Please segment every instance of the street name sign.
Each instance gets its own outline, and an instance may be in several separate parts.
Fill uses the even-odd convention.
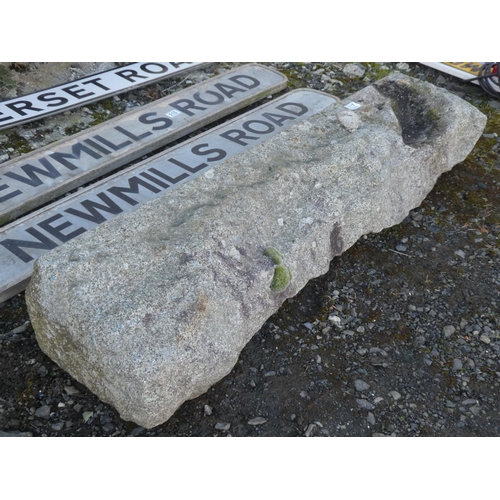
[[[77,187],[89,182],[202,127],[287,87],[287,78],[279,72],[261,65],[248,64],[141,107],[28,154],[0,165],[0,226]]]
[[[71,82],[17,98],[10,99],[0,103],[0,130],[36,120],[73,108],[85,105],[137,87],[143,86],[168,77],[179,76],[189,71],[203,67],[210,63],[182,62],[145,62],[132,64],[102,72],[93,74]]]
[[[49,206],[32,213],[0,230],[0,303],[26,288],[35,260],[46,252],[111,219],[122,213],[131,212],[143,204],[159,196],[168,195],[168,191],[202,174],[210,178],[213,174],[212,168],[230,158],[234,157],[319,112],[338,101],[337,97],[313,90],[299,89],[288,93],[194,138],[119,172],[110,177],[83,189]]]

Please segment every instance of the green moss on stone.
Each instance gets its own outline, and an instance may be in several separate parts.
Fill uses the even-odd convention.
[[[369,69],[369,76],[373,81],[377,81],[381,79],[390,74],[393,70],[389,68],[382,68],[382,65],[374,62],[369,62],[371,63],[362,63],[363,65],[368,67]]]
[[[263,255],[269,257],[273,262],[277,266],[282,264],[282,257],[280,253],[273,247],[268,247],[264,250]]]
[[[439,120],[440,119],[440,115],[436,108],[431,108],[426,111],[425,116],[428,120],[435,121],[435,122]]]
[[[115,116],[120,115],[122,112],[120,105],[115,102],[112,98],[108,98],[98,103],[95,103],[88,106],[92,113],[93,118],[93,122],[90,124],[93,126],[100,124],[107,121]]]
[[[283,265],[278,265],[275,270],[272,282],[270,286],[271,290],[276,293],[284,291],[289,285],[291,281],[291,274],[289,270]]]
[[[64,131],[66,135],[70,136],[77,133],[78,132],[84,128],[79,125],[80,124],[75,124],[65,128]]]
[[[8,132],[8,142],[3,145],[3,149],[12,148],[15,153],[24,154],[30,152],[34,149],[27,140],[16,132]]]
[[[272,282],[270,286],[271,290],[275,293],[283,292],[289,285],[292,277],[289,269],[283,265],[283,260],[281,254],[273,247],[268,247],[264,250],[263,255],[269,257],[276,266]]]

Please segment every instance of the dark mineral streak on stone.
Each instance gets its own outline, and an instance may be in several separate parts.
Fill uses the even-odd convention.
[[[392,108],[400,124],[402,131],[402,137],[405,144],[410,145],[415,145],[431,139],[435,135],[439,120],[439,115],[436,109],[430,108],[426,99],[421,90],[411,83],[402,81],[381,81],[373,85],[382,95],[391,99]]]
[[[336,256],[340,255],[344,251],[343,240],[341,234],[341,230],[340,226],[337,222],[330,234],[331,257],[332,259]]]

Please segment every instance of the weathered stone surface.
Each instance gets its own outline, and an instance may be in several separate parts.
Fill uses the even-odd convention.
[[[465,159],[482,132],[487,118],[461,99],[431,85],[394,74],[350,97],[344,104],[353,100],[362,106],[354,112],[360,118],[356,128],[342,126],[337,116],[346,109],[338,103],[262,144],[215,167],[208,175],[203,175],[132,212],[119,217],[49,252],[37,262],[26,296],[32,322],[40,347],[56,362],[105,401],[116,407],[122,417],[149,428],[166,421],[185,400],[199,396],[231,370],[244,346],[285,299],[296,294],[311,279],[327,272],[331,259],[353,245],[361,235],[399,223],[428,194],[440,174]]]

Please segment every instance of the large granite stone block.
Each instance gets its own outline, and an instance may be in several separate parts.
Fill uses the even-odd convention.
[[[184,401],[199,396],[231,370],[244,346],[286,299],[295,295],[311,279],[327,272],[331,259],[349,248],[361,236],[401,222],[411,209],[419,205],[441,174],[466,158],[483,131],[487,117],[460,98],[434,86],[395,73],[239,155],[131,213],[119,217],[47,253],[37,261],[26,298],[40,348],[69,373],[118,410],[122,418],[150,428],[166,421]],[[351,101],[361,106],[353,111],[344,106]]]

